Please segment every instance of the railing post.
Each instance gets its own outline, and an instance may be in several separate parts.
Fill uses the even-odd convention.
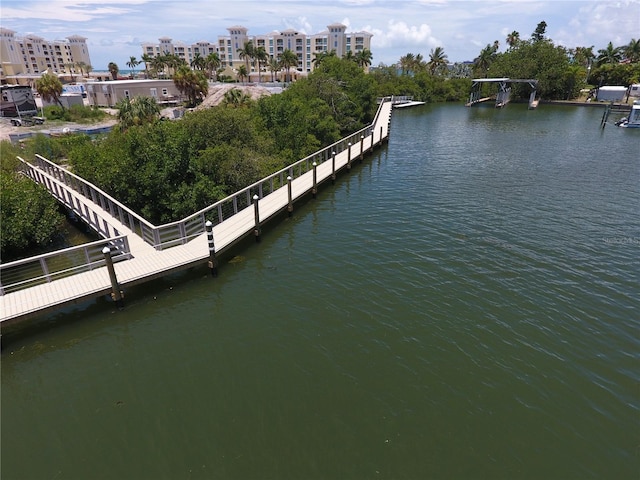
[[[111,284],[112,291],[111,296],[114,301],[119,309],[124,308],[123,293],[120,289],[117,279],[113,263],[111,256],[111,251],[109,247],[104,247],[102,251],[105,257],[106,264],[108,271]]]
[[[213,277],[217,277],[217,261],[215,253],[215,248],[213,236],[213,223],[210,221],[206,221],[205,226],[207,234],[208,245],[209,251],[209,257],[208,266],[210,270]]]
[[[292,178],[291,176],[287,176],[288,188],[288,205],[287,209],[288,211],[288,216],[291,217],[292,215],[293,210],[292,191]]]
[[[382,145],[383,141],[383,136],[382,138],[383,132],[383,126],[380,126],[380,135],[379,144]]]
[[[260,231],[259,208],[259,197],[257,194],[253,196],[254,205],[254,209],[255,225],[254,234],[256,238],[256,242],[260,242]]]
[[[360,163],[362,163],[364,156],[364,135],[361,135],[360,140],[360,158],[359,156]]]
[[[350,170],[351,168],[351,147],[352,145],[350,141],[348,144],[348,149],[347,166],[347,170]]]
[[[312,165],[313,167],[313,178],[312,197],[316,199],[317,189],[317,163],[314,161]]]
[[[336,152],[332,151],[332,173],[331,178],[332,180],[332,184],[336,184],[335,183],[336,176],[335,171]]]

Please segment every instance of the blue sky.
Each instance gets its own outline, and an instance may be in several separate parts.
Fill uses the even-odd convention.
[[[571,1],[545,0],[534,1],[524,0],[410,0],[188,0],[2,0],[0,7],[1,26],[17,31],[18,35],[36,34],[50,40],[76,34],[87,37],[94,70],[104,70],[110,61],[115,61],[124,70],[130,56],[141,57],[141,42],[157,42],[158,37],[165,36],[191,44],[201,40],[215,41],[218,35],[227,34],[227,27],[240,24],[248,28],[251,35],[292,28],[307,33],[318,33],[331,23],[340,22],[346,24],[349,32],[365,30],[374,34],[372,42],[373,64],[393,64],[405,53],[421,54],[427,58],[431,49],[440,46],[451,61],[473,60],[484,46],[498,40],[503,51],[507,34],[516,29],[523,38],[529,38],[539,22],[544,20],[547,24],[546,35],[557,44],[569,47],[594,45],[596,51],[611,42],[616,46],[626,45],[633,38],[640,38],[640,0],[575,0]]]

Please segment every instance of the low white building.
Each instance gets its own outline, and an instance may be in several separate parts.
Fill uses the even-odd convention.
[[[603,86],[598,88],[597,96],[597,100],[600,101],[615,102],[622,101],[627,93],[627,87],[623,86]]]
[[[168,106],[177,104],[182,101],[182,97],[180,93],[172,80],[161,80],[152,79],[148,80],[121,80],[98,82],[87,82],[85,86],[87,93],[87,99],[89,104],[94,106],[113,107],[121,100],[128,98],[132,99],[137,96],[146,96],[155,98],[158,104]]]

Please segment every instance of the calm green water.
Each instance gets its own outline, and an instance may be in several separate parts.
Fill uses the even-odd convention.
[[[325,185],[317,200],[297,206],[294,216],[267,230],[260,244],[250,243],[212,279],[204,268],[128,291],[126,310],[117,313],[105,300],[45,319],[44,328],[25,336],[6,338],[2,359],[2,479],[308,479],[421,479],[426,478],[637,479],[640,471],[640,288],[640,131],[599,126],[601,109],[541,106],[536,112],[514,104],[503,110],[455,106],[422,107],[393,113],[391,143],[332,186]]]

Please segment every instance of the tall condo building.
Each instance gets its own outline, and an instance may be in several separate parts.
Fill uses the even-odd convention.
[[[35,35],[28,35],[24,37],[17,36],[15,31],[0,27],[0,77],[3,82],[18,83],[22,79],[37,78],[45,71],[60,74],[77,74],[86,66],[90,66],[91,62],[88,48],[85,37],[74,35],[68,37],[64,40],[55,40],[51,41]]]
[[[176,55],[183,59],[188,63],[192,62],[197,53],[204,58],[210,53],[217,53],[221,61],[221,67],[235,69],[245,64],[245,60],[240,57],[239,50],[244,48],[245,43],[251,41],[256,48],[263,47],[270,58],[278,58],[286,49],[294,52],[298,58],[298,71],[309,72],[313,70],[315,55],[319,53],[335,51],[337,56],[342,58],[350,53],[355,55],[365,49],[371,50],[371,39],[373,35],[368,32],[346,32],[347,27],[339,22],[327,26],[326,30],[319,33],[308,35],[289,28],[281,32],[275,31],[269,33],[256,35],[249,35],[247,28],[239,25],[227,28],[228,35],[219,35],[216,43],[201,41],[195,44],[189,45],[182,42],[174,42],[170,37],[163,37],[159,39],[159,43],[142,43],[143,54],[153,57],[168,53]],[[251,70],[256,71],[257,65],[251,64]]]

